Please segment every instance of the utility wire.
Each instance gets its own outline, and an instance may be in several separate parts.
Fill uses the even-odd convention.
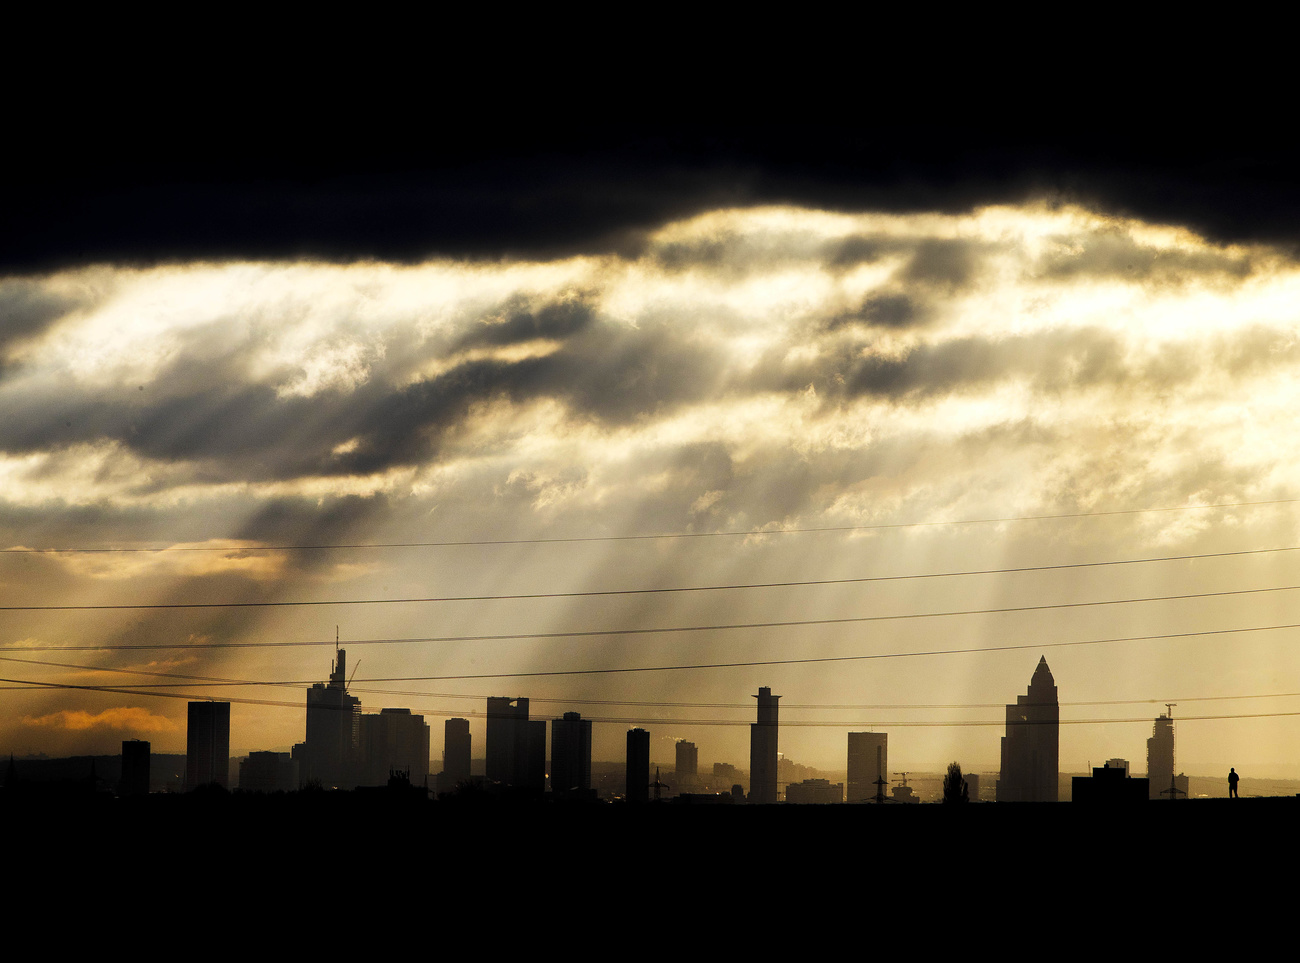
[[[490,634],[350,640],[348,646],[415,643],[441,643],[564,639],[774,628],[853,624],[935,618],[1016,613],[1144,603],[1230,597],[1297,590],[1300,584],[1273,587],[1171,595],[932,612],[833,618],[702,625]],[[291,641],[102,644],[88,645],[39,645],[7,646],[4,651],[19,652],[52,651],[107,651],[266,648],[335,645],[334,640],[297,640]]]
[[[648,718],[641,716],[622,717],[591,717],[590,722],[610,724],[683,726],[715,726],[734,727],[751,725],[747,720]],[[869,724],[879,728],[972,728],[1005,727],[1006,719],[993,720],[957,720],[943,721],[931,720],[873,721]],[[1240,719],[1281,718],[1300,716],[1298,711],[1234,714],[1192,715],[1181,716],[1177,722],[1236,720]],[[1111,719],[1066,719],[1038,722],[1031,720],[1018,724],[1075,725],[1152,724],[1149,716]],[[849,728],[866,723],[859,720],[815,721],[781,721],[781,727],[806,728]],[[145,697],[194,700],[193,695],[139,690],[131,688],[92,688],[96,691]],[[303,710],[303,703],[233,697],[215,701]],[[30,686],[52,689],[85,690],[90,687],[66,683],[26,683]],[[458,714],[481,718],[487,716],[487,711],[470,711]],[[422,714],[441,716],[452,713],[438,710],[421,710]],[[22,683],[18,680],[0,678],[0,683]]]
[[[1043,641],[994,646],[926,650],[913,652],[894,652],[771,660],[643,666],[469,674],[455,674],[405,677],[397,681],[458,681],[658,672],[819,664],[884,659],[913,658],[992,653],[1026,650],[1166,640],[1294,629],[1300,629],[1300,623],[1134,636],[1049,642]],[[1,656],[0,661],[54,665],[64,665],[59,663],[47,663]],[[112,647],[81,646],[61,648],[66,651],[93,650]],[[29,651],[35,648],[47,650],[61,647],[47,647],[8,648],[2,651]],[[280,644],[316,645],[325,643],[305,642]],[[103,671],[132,672],[127,669],[104,669]]]
[[[0,605],[0,611],[156,610],[401,604],[580,598],[820,586],[1043,572],[1114,566],[1238,557],[1300,551],[1300,545],[1276,548],[1070,563],[977,570],[753,583],[540,593],[463,596],[440,596],[379,599],[285,600],[228,602],[172,603],[137,603],[26,605]]]
[[[167,679],[166,683],[131,683],[134,689],[164,688],[182,684],[188,688],[235,686],[257,686],[307,688],[319,680],[250,680],[58,662],[0,656],[0,660],[18,664]],[[753,703],[681,702],[597,699],[531,698],[532,703],[643,708],[680,708],[752,711]],[[785,702],[783,710],[829,711],[971,709],[1003,708],[1004,703],[893,703],[885,704],[801,703]],[[1171,702],[1226,701],[1290,698],[1300,697],[1300,692],[1169,697],[1120,700],[1098,700],[1059,702],[1061,708],[1136,705],[1159,705]],[[369,689],[368,683],[395,683],[425,681],[425,676],[367,678],[360,680],[361,686],[349,684],[348,691],[353,694],[402,696],[445,699],[484,700],[486,695],[458,693],[433,693],[421,690]],[[85,684],[89,689],[110,690],[114,687]]]

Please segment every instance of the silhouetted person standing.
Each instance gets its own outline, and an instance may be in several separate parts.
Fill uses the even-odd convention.
[[[1230,772],[1228,777],[1229,793],[1229,798],[1239,798],[1238,793],[1238,787],[1239,777],[1234,768],[1230,768]]]

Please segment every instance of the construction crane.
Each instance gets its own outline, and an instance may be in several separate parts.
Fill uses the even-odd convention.
[[[896,772],[895,775],[901,778],[900,785],[894,788],[892,795],[893,800],[899,802],[906,802],[914,800],[917,798],[912,788],[907,785],[907,772]]]

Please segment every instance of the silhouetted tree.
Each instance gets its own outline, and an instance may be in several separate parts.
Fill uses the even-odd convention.
[[[956,762],[951,762],[943,781],[943,804],[950,804],[965,803],[969,801],[968,786],[964,779],[960,765]]]

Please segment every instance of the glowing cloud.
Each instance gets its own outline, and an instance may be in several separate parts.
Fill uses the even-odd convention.
[[[117,707],[93,714],[80,710],[65,710],[37,717],[26,716],[21,719],[22,726],[33,728],[43,728],[79,732],[98,730],[132,732],[164,733],[177,731],[179,727],[167,718],[140,707]]]

